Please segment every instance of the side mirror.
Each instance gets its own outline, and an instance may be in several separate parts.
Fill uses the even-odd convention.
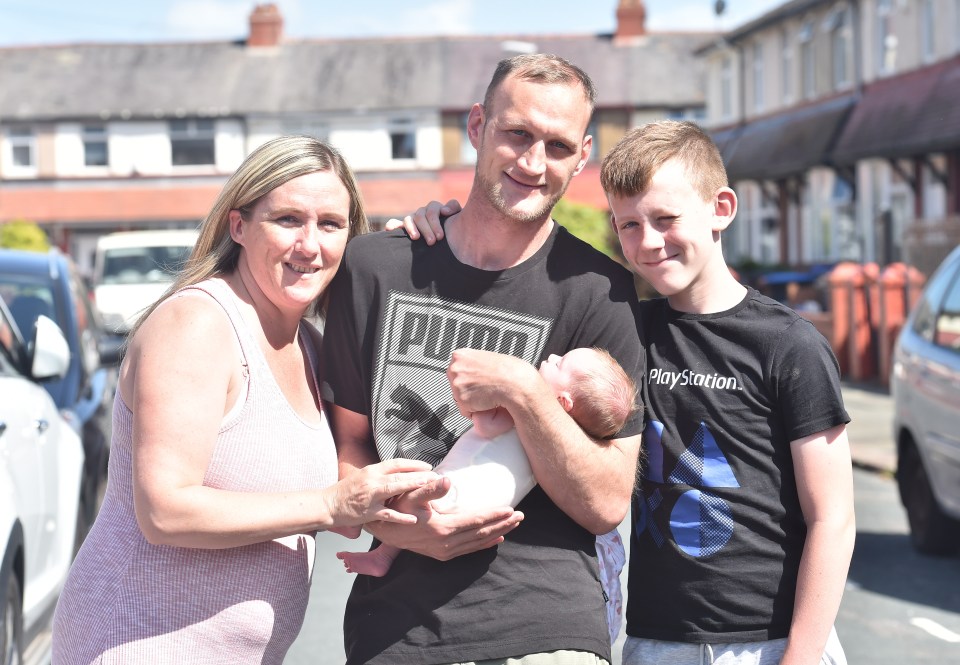
[[[125,349],[126,338],[122,336],[118,336],[110,334],[104,334],[98,342],[98,348],[100,365],[104,367],[110,367],[119,365],[122,360]]]
[[[39,381],[60,378],[66,374],[69,365],[70,355],[68,344],[61,330],[53,320],[44,315],[40,315],[35,322],[33,341],[30,346],[32,350],[31,365],[30,371],[33,378]]]

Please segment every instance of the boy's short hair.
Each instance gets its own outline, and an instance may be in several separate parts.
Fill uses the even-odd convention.
[[[606,194],[618,197],[629,197],[643,193],[648,187],[653,176],[665,163],[675,158],[680,160],[685,167],[695,189],[704,200],[710,200],[720,188],[728,187],[728,178],[719,150],[708,134],[694,122],[666,120],[648,124],[629,131],[612,149],[603,160],[601,168],[601,184]]]
[[[575,372],[576,382],[571,390],[573,405],[570,414],[586,433],[598,439],[610,438],[621,430],[630,416],[638,409],[637,399],[638,393],[636,385],[611,355],[604,350],[595,347],[590,349],[599,356],[599,362],[594,363],[587,369]]]

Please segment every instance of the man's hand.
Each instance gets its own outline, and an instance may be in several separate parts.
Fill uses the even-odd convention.
[[[517,526],[523,518],[523,514],[509,507],[497,508],[471,514],[444,514],[433,511],[429,502],[445,495],[449,489],[449,479],[442,478],[436,482],[410,492],[392,502],[391,509],[417,516],[417,525],[380,522],[367,523],[366,529],[382,542],[443,561],[491,547],[504,541],[503,536]]]
[[[495,409],[504,405],[510,411],[509,404],[522,400],[525,391],[545,388],[545,384],[534,367],[523,360],[512,356],[491,352],[472,349],[458,349],[453,352],[446,372],[454,398],[463,416],[470,417],[471,413]]]

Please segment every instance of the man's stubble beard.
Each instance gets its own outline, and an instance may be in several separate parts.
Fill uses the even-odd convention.
[[[555,195],[533,210],[528,212],[511,208],[502,195],[502,184],[498,182],[492,182],[481,174],[478,163],[475,173],[475,179],[480,186],[481,191],[491,206],[505,217],[520,223],[525,224],[542,222],[550,217],[553,209],[565,193],[570,181],[569,179]]]

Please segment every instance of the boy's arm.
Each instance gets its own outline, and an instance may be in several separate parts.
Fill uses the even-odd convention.
[[[793,618],[786,649],[781,665],[818,664],[839,608],[852,555],[855,537],[852,467],[845,424],[793,441],[791,447],[800,503],[808,530],[799,570]]]
[[[454,397],[463,414],[503,406],[509,411],[538,483],[556,505],[581,526],[595,534],[607,533],[618,526],[629,508],[640,445],[640,435],[598,442],[588,436],[562,408],[552,390],[529,363],[511,356],[470,349],[454,350],[448,373]]]

